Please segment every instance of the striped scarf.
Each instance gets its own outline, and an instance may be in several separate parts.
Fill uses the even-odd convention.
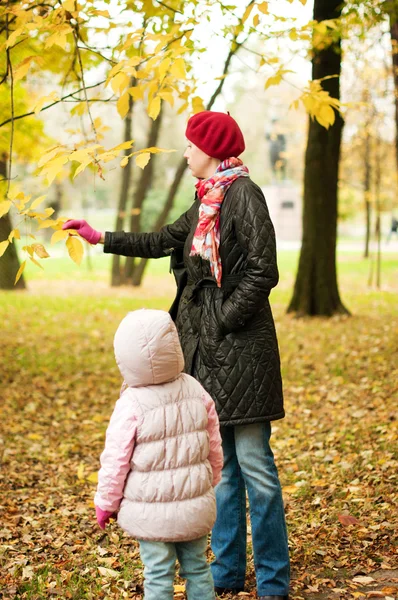
[[[222,271],[221,259],[219,254],[220,238],[220,230],[219,226],[220,216],[220,209],[226,193],[233,182],[240,177],[249,177],[249,172],[247,168],[240,159],[232,157],[221,162],[213,176],[205,180],[199,180],[196,185],[198,196],[201,201],[199,212],[199,220],[194,235],[190,255],[191,256],[199,255],[204,259],[210,261],[211,273],[215,277],[218,287],[221,287]]]

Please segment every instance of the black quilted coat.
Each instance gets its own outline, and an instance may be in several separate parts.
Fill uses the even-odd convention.
[[[189,257],[193,235],[197,225],[199,204],[198,200],[175,222],[154,233],[106,233],[104,252],[136,257],[157,258],[171,254],[173,267],[178,286],[177,296],[170,312],[175,320],[185,358],[185,371],[199,380],[215,401],[221,424],[230,426],[279,419],[284,416],[280,363],[276,333],[268,299],[271,289],[278,283],[278,273],[274,230],[261,189],[248,178],[239,178],[230,187],[223,201],[220,216],[220,253],[223,272],[222,287],[218,288],[210,270],[210,263],[198,257]]]

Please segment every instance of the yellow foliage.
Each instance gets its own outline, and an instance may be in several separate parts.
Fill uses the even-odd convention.
[[[118,112],[121,117],[121,118],[125,118],[129,110],[129,106],[130,100],[128,92],[126,92],[122,95],[121,95],[117,102],[117,108]]]
[[[0,218],[7,214],[13,202],[5,200],[7,201],[4,201],[0,202]]]
[[[185,64],[184,59],[180,58],[176,59],[170,68],[170,73],[177,79],[185,80],[186,79],[186,75]]]
[[[35,209],[36,208],[44,201],[47,196],[46,195],[42,195],[33,201],[29,208],[31,210]]]
[[[205,107],[202,98],[198,97],[200,96],[195,96],[192,100],[192,109],[194,114],[205,110]]]
[[[17,283],[21,276],[25,268],[26,264],[26,260],[24,260],[21,264],[18,270],[15,280],[14,285]]]
[[[56,231],[55,231],[51,238],[51,243],[52,245],[70,236],[67,230],[63,230],[61,229]]]
[[[161,99],[157,95],[150,103],[148,107],[148,114],[151,119],[156,120],[160,112],[161,104]]]
[[[319,123],[321,125],[327,129],[335,122],[335,110],[340,110],[341,105],[339,100],[330,96],[328,92],[322,88],[321,81],[319,80],[314,80],[309,82],[308,86],[300,97],[292,103],[292,107],[297,108],[300,100],[312,119],[315,118]]]
[[[258,9],[264,14],[268,14],[269,10],[268,5],[270,3],[266,2],[262,2],[262,3],[258,5]]]
[[[4,254],[10,243],[9,239],[4,241],[0,242],[0,257]]]
[[[143,152],[136,157],[136,165],[141,168],[144,169],[145,167],[148,163],[150,159],[151,155],[149,152]]]
[[[66,246],[70,257],[76,264],[80,265],[82,258],[84,253],[83,246],[80,240],[73,236],[69,236],[66,242]]]

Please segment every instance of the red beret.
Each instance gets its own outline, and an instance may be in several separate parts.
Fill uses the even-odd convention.
[[[196,114],[189,119],[186,130],[186,138],[210,157],[216,158],[222,161],[230,157],[238,157],[245,149],[245,144],[242,132],[234,119],[228,114],[210,111],[203,111]]]

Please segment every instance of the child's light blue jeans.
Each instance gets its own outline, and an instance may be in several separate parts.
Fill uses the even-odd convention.
[[[144,565],[144,600],[173,600],[174,592],[174,580],[177,558],[180,564],[180,576],[187,580],[186,589],[188,600],[215,600],[214,585],[209,565],[206,560],[207,536],[195,540],[184,542],[169,542],[139,541],[141,558]]]

